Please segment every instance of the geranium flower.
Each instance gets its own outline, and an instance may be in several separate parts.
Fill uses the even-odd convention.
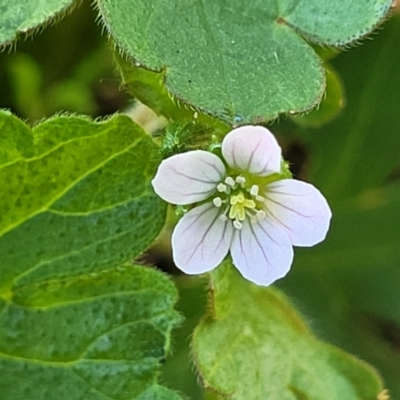
[[[281,149],[273,135],[266,128],[259,126],[244,126],[233,130],[224,137],[221,149],[224,161],[213,153],[201,150],[192,151],[172,156],[162,162],[152,183],[156,193],[167,202],[179,205],[196,205],[180,219],[173,232],[172,239],[173,258],[177,267],[187,274],[200,274],[212,270],[219,265],[230,251],[234,265],[246,279],[260,285],[268,285],[287,274],[293,259],[293,246],[312,246],[324,240],[329,227],[331,211],[323,195],[311,184],[287,178],[282,167]]]

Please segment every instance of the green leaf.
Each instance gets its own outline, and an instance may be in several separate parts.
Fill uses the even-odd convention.
[[[149,268],[128,265],[99,272],[29,284],[12,290],[7,297],[0,297],[0,391],[2,400],[46,400],[50,399],[71,400],[111,400],[182,400],[180,396],[166,388],[158,385],[156,381],[159,364],[169,350],[169,333],[181,317],[172,309],[177,299],[176,290],[170,281],[160,273]]]
[[[381,388],[380,380],[371,367],[338,349],[317,340],[281,293],[275,289],[259,287],[244,280],[228,261],[211,274],[212,296],[210,313],[196,329],[193,340],[193,350],[196,365],[206,387],[230,399],[277,400],[319,399],[323,400],[352,399],[375,400]]]
[[[157,113],[171,120],[181,121],[184,120],[210,126],[220,130],[225,133],[229,130],[228,126],[218,120],[198,111],[182,102],[167,91],[163,81],[163,74],[151,71],[130,63],[122,57],[115,53],[115,59],[122,77],[123,83],[134,97]]]
[[[326,339],[368,361],[379,369],[394,399],[400,398],[400,299],[399,295],[400,279],[400,232],[398,222],[400,218],[400,192],[398,185],[386,189],[388,182],[398,183],[400,144],[400,118],[398,106],[400,102],[400,87],[399,74],[400,52],[396,38],[400,35],[400,17],[396,15],[385,25],[385,29],[373,40],[354,50],[341,54],[331,62],[342,78],[346,89],[347,106],[336,120],[319,130],[303,131],[310,147],[310,179],[318,185],[327,197],[333,208],[332,225],[326,241],[312,249],[298,249],[292,272],[277,284],[295,298],[305,314],[310,316],[317,331]]]
[[[288,24],[296,28],[305,36],[309,39],[319,44],[326,44],[335,46],[348,44],[368,34],[380,21],[394,3],[390,1],[383,0],[351,1],[344,0],[327,2],[318,0],[301,0],[297,2],[286,0],[287,13],[285,13],[283,17]]]
[[[311,130],[308,136],[310,147],[312,168],[310,180],[316,183],[330,201],[338,200],[356,195],[367,189],[377,187],[384,183],[399,163],[400,134],[399,136],[400,116],[398,108],[400,101],[400,81],[399,77],[400,51],[397,39],[400,35],[400,16],[395,16],[373,41],[369,41],[362,46],[349,52],[344,52],[331,62],[341,77],[346,91],[347,106],[338,118],[318,132]]]
[[[193,331],[205,313],[207,301],[206,297],[208,280],[203,278],[187,276],[178,276],[174,281],[179,291],[179,300],[176,307],[184,316],[184,321],[178,328],[174,330],[172,337],[172,346],[174,350],[162,368],[162,381],[167,383],[169,387],[173,388],[184,394],[189,400],[204,400],[204,393],[203,389],[198,383],[198,378],[195,373],[192,363],[192,359],[190,353],[190,339]]]
[[[318,127],[327,123],[334,119],[342,111],[345,102],[344,97],[344,90],[342,84],[338,75],[335,71],[329,64],[325,64],[326,89],[324,97],[320,104],[308,114],[298,115],[292,117],[293,121],[297,124],[308,127]]]
[[[333,210],[332,226],[326,241],[315,249],[298,251],[292,272],[278,285],[298,300],[299,304],[313,320],[316,328],[324,337],[347,350],[355,353],[377,367],[382,374],[394,399],[400,398],[400,383],[398,378],[400,374],[400,254],[399,250],[400,234],[398,223],[400,219],[400,187],[397,183],[394,187],[364,193],[359,199]]]
[[[13,288],[54,278],[92,272],[135,258],[148,247],[159,233],[164,223],[166,210],[165,204],[154,194],[150,182],[159,163],[159,150],[149,136],[127,116],[115,116],[107,121],[95,123],[80,117],[63,116],[52,118],[31,129],[9,113],[0,112],[0,186],[4,194],[0,199],[0,247],[2,251],[2,262],[0,268],[0,296]]]
[[[19,115],[30,117],[33,120],[37,120],[43,116],[43,102],[41,90],[43,82],[43,75],[39,65],[34,59],[27,54],[21,53],[17,53],[7,59],[8,81],[12,89],[14,104]]]
[[[2,4],[0,6],[0,44],[7,44],[11,42],[21,33],[26,33],[51,20],[59,13],[67,10],[74,2],[73,0],[48,0],[44,1],[28,0],[2,0]]]
[[[240,0],[224,2],[192,0],[165,2],[150,2],[143,0],[98,0],[99,10],[106,26],[124,53],[128,54],[139,65],[162,74],[167,88],[179,100],[231,124],[257,122],[274,119],[281,113],[292,111],[299,112],[311,109],[321,98],[324,87],[324,76],[320,60],[305,40],[314,40],[323,44],[346,44],[371,31],[385,16],[393,0],[347,1],[326,2],[305,0],[291,1],[254,0],[246,3]]]

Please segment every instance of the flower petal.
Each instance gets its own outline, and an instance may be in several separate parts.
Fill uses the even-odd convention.
[[[332,214],[328,204],[321,192],[312,185],[307,183],[292,179],[285,179],[268,184],[265,196],[268,215],[274,221],[284,228],[291,239],[293,245],[306,247],[315,245],[323,240],[326,236],[329,226]]]
[[[227,134],[222,143],[222,154],[229,166],[235,169],[248,172],[254,175],[263,176],[269,175],[273,173],[279,173],[281,169],[281,149],[273,134],[267,129],[261,126],[244,126],[233,130]]]
[[[285,231],[266,219],[257,222],[252,224],[249,220],[244,220],[242,230],[235,230],[233,241],[231,247],[231,253],[234,264],[245,278],[257,284],[266,286],[271,284],[278,279],[286,275],[290,268],[293,258],[293,249],[290,240]]]
[[[216,267],[221,263],[228,252],[231,242],[233,229],[231,221],[223,221],[219,218],[220,210],[211,203],[206,203],[189,211],[179,222],[175,228],[172,237],[172,242],[173,258],[177,267],[187,274],[199,274],[210,271]]]
[[[201,150],[196,150],[172,156],[161,162],[155,177],[152,181],[153,188],[158,195],[166,201],[175,204],[183,205],[190,204],[203,200],[210,196],[215,190],[217,185],[224,177],[226,172],[225,167],[221,159],[214,154]]]

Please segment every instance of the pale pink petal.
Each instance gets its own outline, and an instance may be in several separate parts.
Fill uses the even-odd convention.
[[[325,239],[328,230],[331,217],[331,211],[325,198],[320,191],[310,184],[292,179],[286,179],[277,181],[268,185],[266,189],[266,198],[267,216],[274,222],[280,225],[287,233],[291,239],[293,245],[306,247],[315,245]]]
[[[231,221],[222,221],[219,217],[221,210],[217,208],[210,202],[194,208],[187,213],[178,223],[174,230],[172,237],[172,242],[173,258],[177,267],[187,274],[199,274],[210,271],[219,265],[227,254],[231,243],[233,229]]]
[[[240,230],[235,230],[231,248],[231,252],[233,263],[243,276],[247,279],[257,284],[266,286],[281,278],[287,274],[293,261],[293,249],[290,240],[285,231],[266,219],[264,219],[258,222],[254,223],[247,220],[243,221],[243,228]]]
[[[151,182],[155,191],[161,198],[170,203],[182,205],[191,204],[205,199],[211,195],[215,190],[217,185],[225,176],[225,167],[222,161],[214,154],[201,150],[196,150],[172,156],[161,162],[155,177]]]
[[[281,149],[274,136],[269,130],[261,126],[244,126],[235,129],[226,135],[222,143],[222,154],[229,166],[235,169],[248,172],[254,175],[263,176],[269,175],[273,173],[279,173],[281,169]]]

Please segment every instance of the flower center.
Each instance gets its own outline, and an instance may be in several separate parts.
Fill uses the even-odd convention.
[[[213,198],[213,203],[215,207],[224,209],[219,217],[225,221],[229,219],[232,220],[233,226],[237,229],[241,229],[243,226],[243,221],[249,217],[251,222],[255,222],[265,218],[266,215],[263,209],[265,199],[259,195],[259,186],[254,184],[250,186],[247,183],[245,177],[240,175],[235,177],[228,176],[225,181],[218,184],[217,187],[218,196]]]

